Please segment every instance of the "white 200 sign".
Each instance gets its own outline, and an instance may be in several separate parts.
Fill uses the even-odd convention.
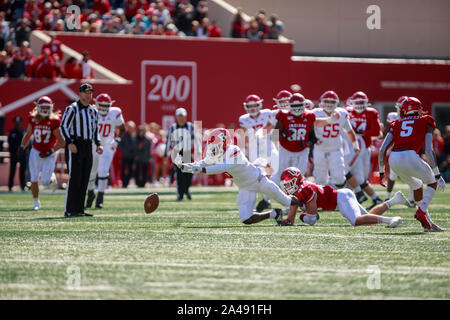
[[[150,91],[147,97],[148,101],[170,101],[175,97],[177,101],[181,102],[185,101],[188,97],[190,92],[191,85],[191,81],[189,77],[185,75],[180,76],[178,79],[173,75],[168,75],[164,77],[158,74],[153,74],[149,80],[150,85],[153,87]]]

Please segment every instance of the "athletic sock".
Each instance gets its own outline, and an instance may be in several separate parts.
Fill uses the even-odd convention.
[[[376,200],[378,197],[378,196],[375,191],[372,196],[371,195],[372,200]]]
[[[98,184],[98,191],[100,192],[104,192],[108,181],[106,180],[108,179],[99,179]]]
[[[357,193],[361,191],[361,188],[358,184],[358,186],[354,188],[354,192]]]
[[[392,218],[385,217],[381,216],[379,216],[378,219],[378,223],[383,223],[390,224],[392,220]]]
[[[387,190],[386,195],[386,199],[390,199],[391,197],[391,193],[393,192],[388,192]]]
[[[420,209],[425,212],[426,212],[429,205],[434,195],[435,191],[436,190],[430,187],[428,185],[426,189],[425,189],[422,201],[420,205]]]

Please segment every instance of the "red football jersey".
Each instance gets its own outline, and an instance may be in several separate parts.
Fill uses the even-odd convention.
[[[54,147],[57,141],[56,137],[54,135],[52,131],[60,127],[60,123],[61,121],[59,117],[57,117],[54,119],[43,119],[39,121],[34,117],[30,114],[28,119],[32,127],[33,139],[33,148],[39,151],[45,151],[50,149]]]
[[[294,152],[299,152],[305,149],[300,146],[300,140],[308,140],[309,136],[309,132],[316,118],[315,113],[305,110],[300,117],[294,116],[290,112],[282,111],[277,113],[276,117],[277,121],[281,123],[285,131],[289,131],[286,137],[280,136],[279,140],[282,147],[289,151]]]
[[[349,116],[350,121],[354,130],[360,132],[363,136],[365,143],[367,148],[372,144],[371,137],[374,136],[378,136],[380,132],[381,125],[379,119],[379,114],[377,110],[373,108],[367,108],[363,113],[357,113],[352,107],[347,108]]]
[[[315,194],[317,195],[317,205],[318,209],[323,210],[332,210],[336,209],[337,205],[337,191],[332,187],[328,185],[324,186],[317,185],[311,182],[304,180],[301,184],[297,193],[297,197],[301,203],[305,204],[312,200]]]
[[[392,150],[407,149],[413,150],[418,153],[423,145],[425,140],[425,135],[427,131],[427,126],[430,125],[434,131],[435,127],[435,121],[433,117],[429,115],[415,115],[413,116],[408,116],[392,122],[389,129],[393,136],[394,145]]]

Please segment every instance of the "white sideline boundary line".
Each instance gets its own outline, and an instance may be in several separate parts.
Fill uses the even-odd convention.
[[[324,62],[347,63],[356,63],[379,64],[417,64],[434,65],[450,65],[450,60],[426,59],[411,59],[389,58],[362,58],[340,57],[327,57],[305,56],[292,56],[291,59],[292,61],[315,62]]]

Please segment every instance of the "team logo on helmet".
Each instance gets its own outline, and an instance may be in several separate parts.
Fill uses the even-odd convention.
[[[280,182],[280,186],[281,188],[286,194],[293,195],[298,191],[303,180],[303,177],[301,172],[298,168],[294,167],[289,167],[285,169],[284,169],[281,175]]]

